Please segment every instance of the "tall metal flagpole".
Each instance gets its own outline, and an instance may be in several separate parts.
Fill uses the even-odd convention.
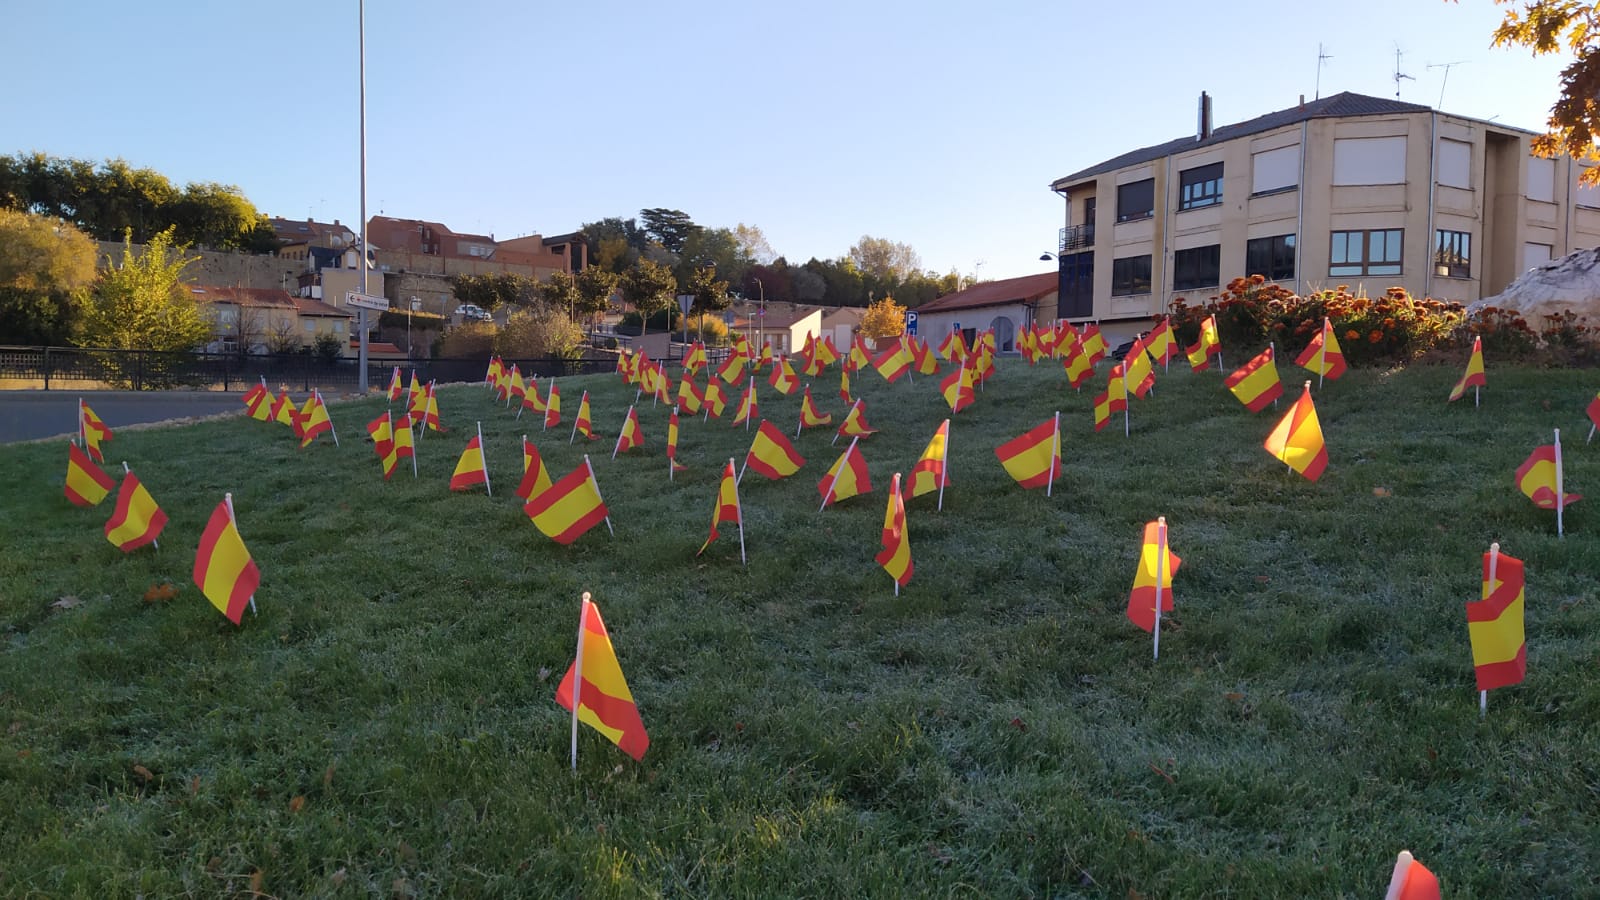
[[[360,229],[359,291],[364,295],[368,294],[367,256],[368,252],[366,203],[367,199],[366,180],[367,153],[366,148],[364,30],[364,0],[358,0],[358,26],[360,82],[359,92],[360,170]],[[365,394],[368,390],[368,330],[367,311],[365,307],[358,307],[359,348],[358,359],[359,370],[358,381],[358,393]]]

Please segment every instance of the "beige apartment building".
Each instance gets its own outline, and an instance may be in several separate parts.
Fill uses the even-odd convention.
[[[1259,274],[1298,294],[1341,285],[1374,296],[1397,284],[1413,294],[1467,303],[1497,294],[1522,271],[1573,251],[1600,245],[1600,190],[1578,186],[1580,166],[1568,158],[1542,159],[1531,154],[1534,132],[1438,111],[1426,106],[1343,92],[1212,130],[1210,98],[1202,93],[1196,134],[1124,154],[1056,180],[1050,187],[1065,200],[1065,226],[1060,231],[1058,317],[1080,321],[1140,319],[1165,311],[1178,296],[1204,302],[1235,277]]]

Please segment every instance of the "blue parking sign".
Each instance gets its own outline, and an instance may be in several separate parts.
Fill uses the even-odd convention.
[[[910,310],[905,313],[905,328],[907,334],[915,336],[918,332],[918,313],[914,310]]]

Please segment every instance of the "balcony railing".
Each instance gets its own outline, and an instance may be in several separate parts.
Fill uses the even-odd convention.
[[[1095,226],[1090,223],[1060,228],[1059,247],[1060,253],[1089,248],[1094,245]]]

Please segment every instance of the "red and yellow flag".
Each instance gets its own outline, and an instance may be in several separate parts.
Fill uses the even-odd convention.
[[[1415,860],[1410,851],[1400,851],[1384,900],[1441,900],[1441,890],[1437,877],[1421,863]]]
[[[558,425],[562,422],[561,413],[561,402],[558,387],[553,378],[549,387],[545,408],[544,427],[547,429]]]
[[[107,539],[125,553],[154,542],[159,536],[167,522],[167,517],[136,476],[129,472],[125,476],[120,487],[114,511],[104,528]]]
[[[591,412],[588,395],[586,390],[581,395],[580,404],[574,421],[573,440],[579,433],[591,440],[595,439],[592,430]]]
[[[115,480],[105,472],[82,450],[75,444],[69,442],[69,458],[64,489],[65,496],[75,505],[82,507],[95,506],[102,502],[116,485]]]
[[[742,527],[742,516],[737,489],[737,482],[732,459],[727,462],[719,483],[719,488],[713,511],[708,538],[695,556],[701,555],[719,536],[718,525],[722,523],[733,523]]]
[[[1085,326],[1080,336],[1080,342],[1092,366],[1109,355],[1109,349],[1104,338],[1096,324],[1090,323]]]
[[[911,494],[913,498],[925,494],[939,491],[949,484],[947,460],[950,419],[946,419],[938,428],[927,446],[911,470]]]
[[[390,413],[387,410],[368,424],[367,429],[369,436],[373,442],[376,455],[381,461],[386,459],[393,450],[393,431]]]
[[[823,413],[816,406],[807,385],[803,393],[800,414],[800,424],[802,428],[832,425],[832,413]]]
[[[418,378],[417,371],[413,368],[407,392],[407,403],[408,409],[416,407],[417,398],[423,394],[423,389]]]
[[[786,436],[768,421],[763,419],[748,451],[745,463],[746,467],[774,480],[794,475],[806,462]]]
[[[415,451],[411,421],[402,419],[405,427],[392,427],[392,442],[389,452],[383,457],[384,479],[389,480],[398,465],[400,459],[405,458],[415,459]]]
[[[839,360],[840,354],[834,343],[831,335],[824,335],[813,351],[823,367],[831,365]]]
[[[891,575],[897,586],[905,586],[911,579],[914,569],[907,532],[905,507],[901,491],[901,478],[897,472],[892,478],[881,536],[882,549],[875,557],[875,561]]]
[[[1062,360],[1063,368],[1069,380],[1070,386],[1075,389],[1080,388],[1094,373],[1094,368],[1087,354],[1081,349],[1081,345],[1075,345]]]
[[[298,411],[284,388],[281,388],[272,405],[270,413],[271,421],[288,426],[297,433],[299,429],[297,423]]]
[[[225,499],[214,510],[202,535],[193,570],[193,580],[212,604],[237,626],[241,622],[242,612],[259,586],[260,574],[237,529]]]
[[[1319,374],[1328,379],[1336,379],[1347,371],[1346,362],[1332,327],[1330,318],[1325,316],[1321,329],[1296,360],[1296,364]]]
[[[845,416],[837,430],[837,436],[849,436],[856,437],[874,434],[876,430],[871,428],[865,420],[864,400],[857,400]]]
[[[522,409],[543,415],[546,411],[546,405],[540,396],[536,376],[530,376],[527,381],[525,395],[522,402]]]
[[[898,339],[889,339],[892,343],[873,360],[873,364],[880,376],[890,383],[894,383],[911,370],[912,359],[903,342]]]
[[[551,480],[548,471],[536,446],[524,436],[523,443],[523,475],[515,492],[520,499],[527,501],[551,487]]]
[[[427,429],[442,433],[446,431],[441,422],[434,381],[430,381],[425,392],[424,410],[421,422]]]
[[[1102,430],[1109,423],[1112,413],[1127,410],[1127,397],[1124,387],[1124,380],[1113,373],[1106,390],[1095,397],[1093,403],[1094,426],[1096,433]]]
[[[399,366],[395,366],[386,392],[387,398],[390,403],[399,400],[404,388],[401,376]]]
[[[780,393],[786,396],[791,395],[800,388],[798,378],[786,357],[775,361],[769,379],[769,384]]]
[[[729,355],[717,373],[719,378],[730,385],[744,379],[746,359],[745,355],[736,352]]]
[[[641,760],[649,745],[649,740],[598,609],[585,595],[580,621],[580,634],[577,655],[558,686],[555,699],[565,710],[574,711],[574,697],[576,693],[576,718],[600,733],[637,761]]]
[[[690,349],[683,362],[683,369],[686,374],[695,374],[706,365],[708,360],[705,346],[702,341],[697,341]]]
[[[1136,339],[1122,361],[1112,368],[1111,374],[1113,378],[1120,378],[1124,381],[1125,392],[1141,398],[1146,397],[1155,384],[1155,377],[1147,346],[1142,339]]]
[[[679,385],[676,408],[691,415],[700,413],[703,402],[703,396],[693,380],[691,374],[686,371],[684,377],[680,380]]]
[[[855,399],[851,396],[850,389],[850,368],[844,365],[841,369],[841,376],[840,387],[838,394],[842,401],[848,403],[853,403]]]
[[[830,468],[818,485],[819,494],[823,499],[823,507],[844,499],[871,491],[870,477],[867,464],[854,439],[851,444]]]
[[[666,456],[669,460],[669,477],[672,472],[686,470],[687,467],[676,463],[679,435],[679,422],[678,411],[675,409],[670,412],[668,427],[666,449]]]
[[[87,454],[97,462],[104,463],[104,458],[99,446],[102,442],[111,440],[114,436],[111,430],[89,406],[80,400],[80,431]]]
[[[1553,510],[1557,508],[1558,485],[1561,481],[1559,446],[1552,444],[1536,448],[1516,471],[1515,477],[1519,490],[1527,496],[1541,509]],[[1563,501],[1559,504],[1562,508],[1581,499],[1579,494],[1566,492],[1563,487],[1560,492]]]
[[[958,413],[972,405],[976,396],[976,375],[964,357],[957,370],[952,372],[943,379],[940,386],[942,396],[953,413]]]
[[[996,448],[995,454],[1009,474],[1024,488],[1051,487],[1055,479],[1060,477],[1061,465],[1059,427],[1059,413],[1050,419]]]
[[[628,451],[643,446],[644,440],[635,408],[630,406],[613,452],[613,459],[619,453]],[[675,409],[672,414],[676,415]]]
[[[1169,361],[1176,352],[1176,343],[1172,335],[1168,319],[1164,317],[1144,338],[1144,343],[1150,354],[1155,358],[1156,362],[1165,363]]]
[[[1500,552],[1496,543],[1484,556],[1480,600],[1465,604],[1478,690],[1484,691],[1519,683],[1524,680],[1526,671],[1524,569],[1523,562]]]
[[[332,431],[333,426],[319,391],[314,391],[300,415],[298,432],[301,438],[301,448],[308,447],[319,434]]]
[[[527,386],[518,366],[514,363],[511,368],[508,384],[510,398],[521,401],[526,398]]]
[[[1449,394],[1447,402],[1453,402],[1463,397],[1468,387],[1481,387],[1486,385],[1486,377],[1482,353],[1481,336],[1475,336],[1470,356],[1463,376],[1457,383]]]
[[[473,437],[469,442],[459,458],[449,483],[452,491],[464,490],[478,484],[489,485],[485,458],[480,434]]]
[[[708,380],[704,393],[703,405],[708,419],[713,417],[720,418],[724,411],[727,403],[727,396],[721,382],[716,380]]]
[[[853,338],[850,351],[846,359],[846,368],[856,372],[872,364],[872,358],[863,338],[858,334]]]
[[[1282,385],[1274,362],[1274,347],[1270,346],[1225,378],[1224,384],[1251,412],[1260,412],[1283,394]]]
[[[1317,481],[1327,466],[1327,457],[1323,436],[1310,391],[1310,385],[1307,381],[1302,395],[1280,420],[1262,445],[1269,453],[1312,482]]]
[[[258,421],[271,421],[271,400],[272,396],[262,381],[254,386],[244,394],[242,400],[250,417]]]
[[[1144,530],[1140,557],[1126,611],[1129,620],[1147,632],[1154,632],[1158,593],[1160,600],[1160,612],[1164,614],[1173,611],[1174,605],[1171,588],[1173,575],[1181,563],[1180,558],[1169,550],[1164,519],[1147,523]]]
[[[968,352],[962,332],[953,328],[937,349],[938,354],[948,361],[959,364],[967,358]]]
[[[534,495],[524,507],[524,511],[542,533],[561,544],[570,544],[585,532],[606,519],[608,511],[602,500],[588,464],[584,462],[546,490]]]
[[[731,424],[735,425],[755,421],[759,416],[759,407],[754,378],[752,377],[749,382],[739,401],[736,414]]]

